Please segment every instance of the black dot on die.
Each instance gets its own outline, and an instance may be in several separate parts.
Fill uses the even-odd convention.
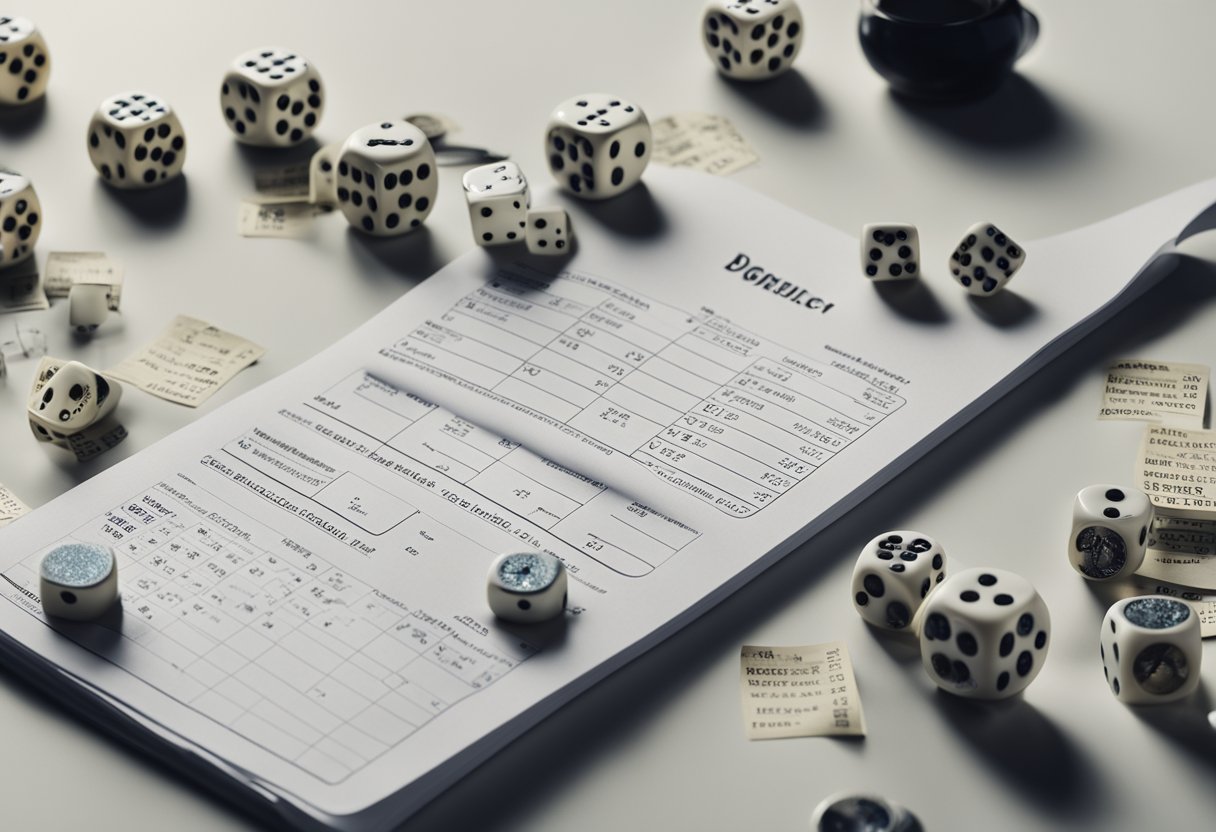
[[[906,565],[903,563],[894,563],[889,566],[890,571],[897,573],[903,573],[906,569]]]
[[[156,177],[156,172],[150,169],[143,173],[143,178],[146,183],[151,183],[155,181]]]
[[[755,49],[750,52],[749,57],[749,62],[752,64],[758,64],[763,57],[764,53],[762,49]]]
[[[877,261],[882,259],[883,254],[881,250],[877,248],[873,248],[869,250],[869,256],[872,261]]]
[[[639,158],[646,154],[646,146],[644,142],[638,142],[635,146],[634,150],[635,156]]]
[[[363,199],[362,195],[360,191],[355,190],[351,192],[351,201],[356,207],[360,207],[363,203]]]
[[[872,277],[876,276],[878,271],[877,267],[872,264],[866,266],[865,272],[868,276]]]
[[[863,591],[858,591],[855,596],[855,601],[858,606],[866,606],[869,602],[869,595]]]
[[[881,560],[892,560],[894,556],[893,552],[888,550],[882,549],[876,553],[877,558]]]
[[[1107,507],[1109,508],[1104,509],[1103,514],[1108,518],[1116,519],[1120,516],[1120,512],[1117,508],[1111,507]]]
[[[1007,594],[1002,593],[995,596],[994,603],[1000,606],[1006,606],[1011,605],[1014,601],[1013,597]]]
[[[420,181],[425,180],[430,176],[431,170],[430,166],[423,162],[417,169],[416,175]]]
[[[365,230],[370,231],[374,230],[374,219],[370,216],[365,216],[362,220],[362,225]]]
[[[950,680],[953,675],[953,670],[950,660],[945,654],[939,653],[934,653],[931,657],[931,662],[934,672],[940,677],[946,680]]]
[[[1035,622],[1032,614],[1028,613],[1024,613],[1019,619],[1017,625],[1017,631],[1019,636],[1027,636],[1033,631]]]
[[[27,216],[26,220],[29,225],[32,226],[37,224],[39,218],[37,213],[32,212]]]
[[[1047,640],[1047,632],[1042,630],[1037,633],[1034,644],[1036,649],[1042,649],[1045,647]]]
[[[123,164],[117,164],[117,172],[118,178],[122,179],[126,179],[126,170]]]
[[[925,635],[930,640],[936,640],[949,641],[951,634],[951,628],[948,619],[943,615],[939,613],[933,613],[928,616],[925,625]]]
[[[315,94],[313,94],[308,97],[308,103],[311,107],[315,108],[319,108],[321,105],[321,100],[319,96]]]
[[[352,178],[355,183],[362,183],[363,179],[363,173],[361,169],[356,168],[352,168],[351,175]]]
[[[390,213],[385,219],[385,224],[389,229],[396,228],[399,224],[399,215],[395,213]]]
[[[1028,651],[1023,651],[1019,656],[1017,660],[1016,669],[1019,675],[1023,677],[1027,676],[1031,671],[1033,667],[1033,655]]]
[[[300,141],[303,137],[303,133],[302,129],[298,128],[294,128],[291,130],[290,137],[291,141],[296,142]]]
[[[897,253],[900,258],[907,259],[911,254],[911,248],[905,245],[900,247]]]
[[[344,202],[348,200],[350,195],[349,191],[343,187],[339,187],[337,190],[337,195],[340,201]]]
[[[611,181],[613,185],[619,185],[622,183],[624,176],[624,170],[620,167],[615,167],[611,173]]]
[[[125,136],[120,132],[116,132],[114,136],[117,146],[121,149],[125,148],[126,143]]]
[[[952,663],[953,674],[955,683],[960,684],[967,682],[972,677],[967,663],[957,660]]]
[[[1117,696],[1120,692],[1120,684],[1117,677],[1112,680],[1112,689]]]
[[[1010,674],[1006,671],[1002,671],[997,678],[996,687],[998,691],[1003,691],[1007,688],[1010,681]]]
[[[17,224],[17,222],[15,218],[11,216],[4,218],[2,229],[7,232],[13,231]],[[106,167],[107,175],[108,177],[108,167]]]
[[[780,57],[771,57],[768,62],[768,67],[769,71],[775,71],[779,68],[780,64]]]
[[[907,627],[911,619],[911,614],[907,606],[901,602],[897,601],[893,601],[887,605],[886,612],[886,622],[888,626],[894,629],[901,629]]]
[[[412,202],[412,195],[404,191],[398,199],[398,206],[403,209],[408,208]]]
[[[943,556],[939,553],[934,556],[932,560],[931,564],[934,570],[938,570],[942,568],[943,562]]]
[[[918,558],[918,553],[914,551],[905,551],[900,554],[901,560],[909,562],[915,562]]]
[[[417,211],[421,212],[427,210],[429,204],[429,200],[426,196],[422,196],[417,199],[415,203],[415,207]]]
[[[920,595],[922,599],[926,597],[932,585],[929,578],[925,578],[922,583],[920,591]]]
[[[108,164],[103,164],[101,167],[101,172],[105,179],[109,179],[113,176],[110,168]]]
[[[291,107],[291,113],[294,115],[299,115],[302,113],[304,106],[304,101],[295,101]]]
[[[957,636],[956,641],[958,648],[964,655],[971,656],[975,656],[978,651],[978,644],[974,635],[967,632],[960,632]]]
[[[153,161],[159,161],[163,154],[163,150],[158,147],[152,149],[150,156]]]
[[[1139,539],[1139,544],[1142,545],[1145,543],[1147,532],[1147,526],[1143,526],[1140,532]]]
[[[881,598],[885,593],[885,586],[880,576],[871,574],[866,576],[863,580],[863,585],[866,591],[875,598]]]
[[[378,202],[375,196],[369,196],[367,199],[367,203],[370,210],[374,212],[378,212]],[[369,181],[369,185],[371,184]]]
[[[888,270],[891,276],[896,277],[900,276],[903,270],[901,264],[893,264],[890,265]]]
[[[136,147],[134,154],[134,158],[138,161],[143,161],[147,157],[148,153],[147,146],[141,144]]]
[[[517,606],[522,610],[526,610],[530,609],[531,605],[530,601],[525,599],[521,599],[517,602]]]
[[[90,146],[95,148],[99,146],[99,138],[96,132],[91,132],[89,140]]]
[[[400,178],[400,184],[403,186],[407,185],[411,183],[413,179],[413,172],[409,170],[401,171]]]
[[[972,590],[965,590],[960,595],[960,599],[965,602],[971,603],[979,600],[979,594]]]
[[[547,221],[543,218],[537,218],[533,223],[535,228],[540,229],[544,229],[547,225]]]
[[[1008,656],[1013,650],[1015,641],[1013,633],[1008,632],[1003,635],[999,645],[999,654],[1002,658]]]
[[[609,157],[615,159],[619,155],[620,149],[620,141],[615,140],[610,144],[609,151]]]
[[[289,126],[286,120],[279,120],[275,125],[275,130],[277,134],[282,135],[286,134],[288,130]]]

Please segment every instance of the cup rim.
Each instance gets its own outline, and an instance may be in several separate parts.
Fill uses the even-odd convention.
[[[877,4],[882,0],[861,0],[863,14],[869,14],[899,25],[920,28],[940,29],[968,25],[988,18],[1010,5],[1020,6],[1017,0],[997,0],[996,4],[986,12],[967,19],[942,23],[934,23],[912,20],[892,15],[880,9]]]

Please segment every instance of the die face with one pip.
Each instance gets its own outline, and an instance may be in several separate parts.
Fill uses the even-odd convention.
[[[1029,581],[1011,572],[990,568],[978,568],[956,573],[944,582],[928,599],[922,613],[920,643],[923,664],[930,678],[943,690],[963,697],[985,699],[1007,698],[1023,690],[1037,676],[1045,658],[1050,636],[1050,621],[1046,604]]]
[[[560,560],[552,555],[540,552],[501,554],[491,566],[487,580],[487,599],[492,612],[501,619],[518,623],[534,623],[557,617],[564,611],[567,597],[567,578],[564,566]]]
[[[528,253],[543,255],[563,255],[569,253],[572,235],[568,214],[563,208],[528,211],[526,222],[526,241]]]
[[[178,118],[168,103],[158,96],[133,90],[104,100],[89,124],[87,137],[90,160],[106,182],[114,187],[128,189],[152,187],[173,179],[182,172],[186,153],[185,136]]]
[[[552,173],[564,189],[585,199],[598,200],[609,198],[624,192],[639,181],[651,155],[652,130],[641,108],[617,96],[596,93],[578,96],[561,103],[553,112],[546,130],[546,152]]]
[[[68,543],[56,547],[44,556],[40,565],[40,598],[47,615],[74,620],[90,620],[98,617],[107,611],[118,598],[117,562],[110,547],[96,544]]]
[[[31,182],[21,174],[0,168],[0,270],[27,260],[32,254],[42,226],[42,208]]]
[[[1101,628],[1100,653],[1107,682],[1117,699],[1126,704],[1153,704],[1171,702],[1186,697],[1198,687],[1202,652],[1200,623],[1193,609],[1185,602],[1161,596],[1150,596],[1120,600],[1108,610]]]
[[[1105,580],[1129,576],[1139,569],[1145,558],[1147,539],[1153,516],[1153,508],[1147,495],[1135,488],[1108,484],[1088,486],[1077,493],[1073,508],[1073,520],[1069,546],[1069,559],[1074,569],[1090,580]]]
[[[861,241],[861,261],[863,273],[873,281],[912,279],[919,273],[919,262],[920,258],[918,230],[914,225],[902,223],[874,223],[863,226]]]
[[[992,223],[980,222],[970,227],[951,256],[949,267],[953,276],[971,295],[984,296],[993,294],[1004,286],[1025,261],[1025,251]]]
[[[882,533],[867,543],[859,555],[853,572],[852,587],[854,607],[861,617],[871,624],[882,629],[903,630],[907,628],[924,600],[945,577],[945,554],[941,545],[928,536],[915,531],[902,530]]]
[[[320,76],[315,67],[303,57],[290,50],[271,47],[253,50],[238,57],[224,77],[221,88],[220,104],[227,124],[241,143],[262,146],[293,146],[307,139],[313,132],[323,113],[324,98]]]
[[[711,0],[705,8],[702,20],[702,38],[707,54],[722,74],[738,80],[753,81],[771,78],[789,69],[801,48],[803,23],[801,12],[794,0]]]
[[[70,361],[50,371],[50,377],[37,379],[28,404],[28,413],[35,436],[42,441],[51,441],[55,438],[75,434],[106,417],[113,411],[121,397],[121,387],[80,362]]]
[[[518,165],[510,161],[503,161],[473,168],[465,174],[462,181],[475,240],[480,246],[491,246],[517,242],[523,239],[530,200],[528,185]]]
[[[42,35],[29,19],[0,14],[0,104],[15,105],[33,102],[45,94],[51,66],[49,52]]]
[[[423,223],[432,209],[438,188],[435,154],[427,138],[418,128],[408,122],[398,120],[381,122],[357,130],[344,142],[338,163],[337,194],[339,207],[352,226],[372,235],[389,236],[407,233]]]

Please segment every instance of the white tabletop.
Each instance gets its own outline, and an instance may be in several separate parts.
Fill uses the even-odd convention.
[[[556,102],[585,90],[615,91],[640,103],[651,116],[698,110],[729,116],[762,158],[736,179],[851,234],[867,221],[899,219],[918,223],[926,258],[942,257],[969,224],[989,218],[1023,241],[1075,228],[1216,173],[1210,81],[1216,74],[1216,5],[1204,0],[1034,2],[1044,32],[1014,78],[992,97],[971,105],[920,107],[894,99],[860,54],[854,1],[803,0],[807,38],[794,72],[768,85],[737,85],[719,79],[698,43],[700,1],[394,3],[321,5],[215,2],[185,5],[130,1],[119,4],[28,3],[13,11],[38,22],[55,61],[47,104],[23,119],[0,113],[0,160],[34,178],[47,222],[38,250],[105,250],[127,268],[122,315],[84,343],[68,335],[67,305],[0,319],[0,337],[16,322],[49,332],[52,354],[107,368],[159,333],[178,312],[198,317],[264,344],[267,356],[196,411],[131,391],[122,404],[130,439],[92,464],[73,465],[29,437],[23,406],[34,362],[14,363],[0,390],[0,481],[35,506],[311,355],[472,245],[456,168],[444,169],[436,208],[424,231],[396,244],[371,241],[331,217],[306,241],[244,239],[236,235],[237,203],[252,190],[252,170],[279,157],[238,147],[222,123],[217,90],[228,61],[244,50],[273,43],[296,48],[319,66],[331,95],[317,138],[333,142],[363,123],[422,110],[447,114],[464,128],[451,139],[505,149],[535,178],[544,177],[541,128]],[[1216,364],[1214,276],[1198,268],[1180,273],[984,415],[858,509],[699,621],[545,721],[417,815],[409,828],[433,830],[801,829],[820,798],[835,790],[872,790],[915,809],[927,829],[1209,829],[1216,814],[1216,733],[1207,728],[1207,693],[1174,707],[1132,712],[1102,687],[1096,631],[1106,604],[1071,572],[1064,557],[1072,494],[1089,482],[1129,481],[1142,424],[1096,421],[1104,364],[1126,356]],[[959,561],[1010,568],[1033,580],[1055,619],[1051,657],[1022,702],[986,709],[934,692],[913,650],[875,637],[851,610],[847,587],[854,555],[868,538],[887,528],[916,528],[936,536]],[[47,705],[10,675],[0,675],[0,790],[5,829],[248,829],[250,820]],[[839,638],[851,648],[870,732],[864,740],[805,739],[750,743],[744,739],[737,682],[740,644],[813,644]],[[147,88],[174,104],[189,136],[186,187],[162,196],[124,197],[101,185],[85,155],[85,126],[98,101],[133,86]]]

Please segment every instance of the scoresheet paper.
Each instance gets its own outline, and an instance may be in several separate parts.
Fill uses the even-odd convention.
[[[1170,270],[1163,264],[1132,275],[1216,197],[1216,182],[1202,184],[1091,228],[1036,243],[1010,294],[974,305],[960,292],[943,292],[936,322],[903,315],[900,287],[879,289],[857,274],[857,241],[721,178],[660,168],[647,172],[648,192],[661,219],[651,238],[622,238],[568,200],[581,243],[572,259],[498,267],[480,250],[460,258],[333,347],[0,531],[0,648],[13,666],[131,737],[133,742],[300,826],[387,830],[557,707],[696,617],[841,514]],[[105,541],[117,550],[123,615],[93,624],[49,623],[37,599],[36,564],[50,547],[67,540]],[[570,609],[553,627],[498,623],[485,606],[485,573],[498,552],[523,548],[547,549],[567,563]],[[949,370],[965,354],[966,372]]]

